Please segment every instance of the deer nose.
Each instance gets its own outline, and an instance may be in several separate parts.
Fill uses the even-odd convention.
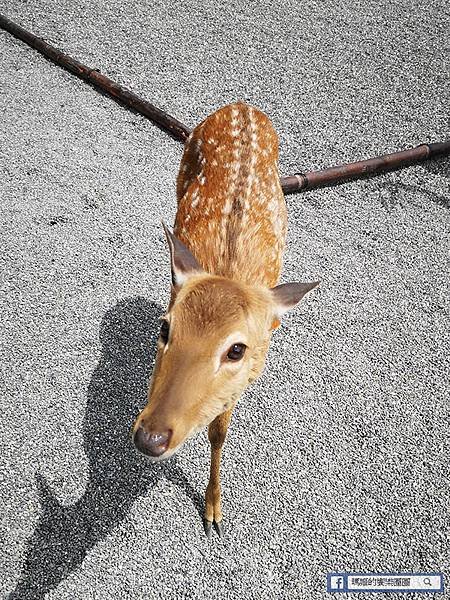
[[[167,450],[172,432],[170,430],[163,432],[147,431],[141,426],[139,426],[134,435],[134,443],[138,449],[145,454],[154,457],[159,457]]]

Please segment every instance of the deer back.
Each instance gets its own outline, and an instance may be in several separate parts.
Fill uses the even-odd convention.
[[[286,234],[286,206],[278,175],[278,137],[269,119],[263,112],[242,102],[238,102],[219,109],[195,128],[187,140],[177,181],[177,193],[178,207],[175,223],[174,233],[189,249],[207,272],[251,284],[261,284],[270,287],[276,285],[280,273]]]

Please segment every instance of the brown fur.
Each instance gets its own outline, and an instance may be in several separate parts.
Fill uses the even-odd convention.
[[[179,292],[169,314],[173,326],[168,351],[163,355],[163,348],[159,347],[149,394],[149,403],[139,419],[150,432],[170,429],[174,432],[169,448],[176,448],[189,436],[208,424],[226,408],[233,406],[245,387],[258,376],[263,367],[270,336],[271,313],[268,309],[268,293],[263,289],[253,289],[243,284],[222,278],[200,275],[189,280]],[[214,376],[214,359],[221,341],[234,331],[239,331],[244,334],[248,347],[236,374],[235,365]]]
[[[178,209],[175,222],[174,233],[191,251],[206,271],[235,280],[245,281],[251,284],[259,283],[271,287],[276,285],[280,273],[285,242],[287,221],[286,205],[279,180],[277,164],[278,158],[278,137],[268,117],[260,111],[243,103],[236,103],[220,109],[195,128],[187,142],[182,161],[187,170],[180,169],[177,184]],[[224,215],[228,204],[230,212]],[[239,133],[233,137],[232,131]]]
[[[280,310],[270,288],[276,285],[280,272],[286,233],[286,207],[277,172],[278,138],[268,118],[260,111],[240,102],[219,110],[194,129],[186,144],[177,182],[178,205],[174,233],[195,258],[179,264],[198,264],[198,269],[182,273],[182,283],[172,286],[170,305],[165,317],[170,323],[169,344],[159,343],[157,358],[149,391],[149,401],[134,426],[157,432],[171,430],[172,436],[165,457],[173,452],[191,435],[208,424],[211,447],[211,473],[206,495],[205,517],[208,523],[221,520],[219,469],[221,450],[234,406],[243,391],[262,371],[273,328],[278,326]],[[227,347],[242,341],[247,347],[242,359],[235,364],[227,358]],[[172,255],[173,270],[177,268]]]

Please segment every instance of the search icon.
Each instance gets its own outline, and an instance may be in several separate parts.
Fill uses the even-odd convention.
[[[430,586],[432,585],[431,581],[429,577],[425,577],[423,580],[423,583],[426,585]]]

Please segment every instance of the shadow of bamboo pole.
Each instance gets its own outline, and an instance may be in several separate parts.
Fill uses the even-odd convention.
[[[26,30],[0,14],[0,27],[38,51],[51,61],[83,79],[129,108],[133,109],[146,117],[174,138],[184,143],[189,135],[191,130],[185,125],[159,108],[137,96],[135,93],[120,85],[101,73],[97,69],[88,67],[49,44],[43,39]],[[281,184],[285,194],[300,192],[340,184],[350,180],[365,178],[388,171],[400,169],[439,156],[448,156],[450,152],[450,141],[424,144],[401,151],[351,163],[331,167],[321,170],[295,174],[281,178]]]

